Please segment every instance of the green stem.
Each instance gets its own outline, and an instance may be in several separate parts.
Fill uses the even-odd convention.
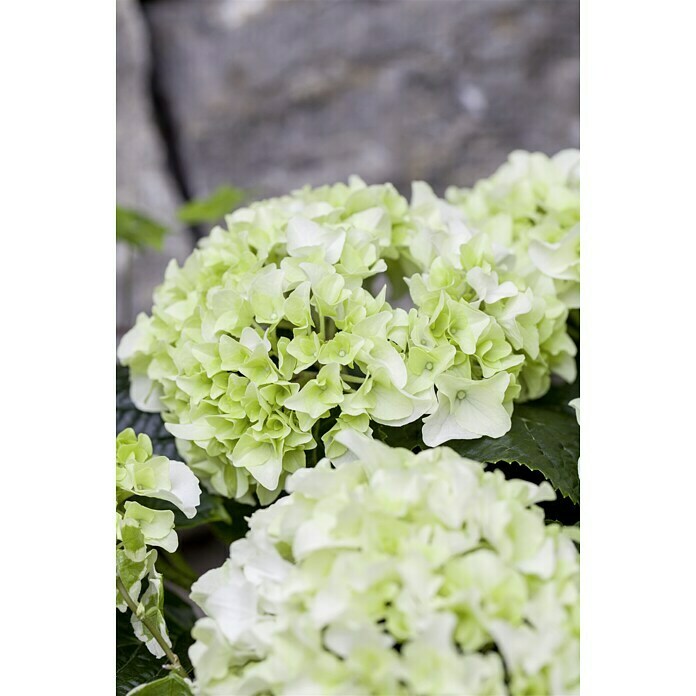
[[[342,373],[340,378],[347,382],[351,382],[357,384],[363,384],[365,380],[361,377],[351,375],[347,375]]]
[[[319,316],[320,331],[319,334],[320,340],[324,341],[326,337],[325,318],[320,308],[317,309]]]
[[[347,382],[357,384],[364,384],[365,378],[363,377],[341,373],[340,375],[341,379]],[[298,377],[305,376],[311,379],[315,378],[318,374],[318,371],[308,370],[304,370],[303,372],[299,373]]]
[[[361,384],[365,381],[365,377],[359,377],[356,375],[347,375],[341,372],[341,379],[345,382],[351,382],[354,384]],[[304,370],[298,374],[298,382],[303,377],[308,378],[307,381],[316,377],[319,373],[314,370]]]
[[[148,617],[142,617],[140,620],[160,646],[171,663],[171,669],[184,679],[188,678],[188,674],[182,666],[178,656],[174,653],[161,634],[157,626],[153,625]],[[129,594],[121,578],[117,576],[116,581],[117,588],[130,610],[137,616],[138,614],[138,606]]]

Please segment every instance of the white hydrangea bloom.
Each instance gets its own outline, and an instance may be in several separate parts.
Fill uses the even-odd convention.
[[[177,549],[178,539],[174,526],[175,516],[173,511],[153,509],[135,500],[129,500],[134,496],[162,500],[172,503],[189,518],[193,518],[200,503],[200,486],[195,476],[183,463],[153,454],[152,442],[147,434],[136,434],[131,427],[119,432],[116,438],[116,570],[117,581],[116,604],[121,613],[127,611],[129,601],[137,607],[137,612],[131,614],[131,624],[138,639],[144,642],[148,650],[159,659],[165,654],[158,640],[145,625],[147,621],[171,647],[163,614],[164,591],[162,577],[155,566],[157,555],[156,546],[172,553]]]
[[[289,495],[251,516],[249,534],[231,545],[230,557],[220,569],[209,571],[192,587],[191,596],[207,615],[194,626],[190,656],[195,668],[197,693],[203,696],[282,694],[352,695],[417,694],[424,695],[577,694],[579,680],[578,551],[559,525],[545,525],[543,511],[534,503],[555,498],[548,482],[539,486],[519,480],[505,480],[500,472],[485,472],[482,465],[462,458],[447,447],[416,453],[391,448],[354,432],[342,431],[335,438],[352,456],[336,467],[325,459],[316,468],[299,470],[288,479]]]
[[[141,410],[161,411],[186,463],[213,491],[249,502],[271,503],[282,490],[287,476],[307,464],[307,452],[316,449],[322,432],[325,447],[335,447],[335,434],[346,427],[369,435],[372,423],[396,427],[425,418],[423,437],[428,445],[459,437],[501,436],[509,429],[514,400],[538,398],[549,389],[552,372],[571,382],[575,377],[575,345],[566,332],[567,307],[557,294],[556,279],[545,275],[520,273],[512,236],[469,226],[462,209],[436,196],[426,183],[416,182],[410,204],[389,184],[370,187],[355,177],[349,183],[297,191],[288,196],[257,202],[226,217],[227,229],[215,228],[180,269],[173,261],[155,294],[152,316],[141,315],[119,346],[119,359],[130,368],[132,399]],[[409,289],[411,308],[407,311],[388,302],[380,274],[386,273]],[[542,265],[560,269],[567,251],[564,246],[538,249]],[[542,241],[554,245],[558,240],[545,236]],[[447,389],[458,382],[454,397]]]
[[[446,193],[447,200],[464,211],[468,222],[475,229],[481,229],[494,236],[512,249],[522,272],[528,275],[536,271],[554,280],[557,294],[568,308],[579,308],[580,252],[579,224],[580,220],[580,152],[569,148],[550,157],[541,153],[513,152],[506,163],[491,177],[480,181],[471,189],[449,188]]]

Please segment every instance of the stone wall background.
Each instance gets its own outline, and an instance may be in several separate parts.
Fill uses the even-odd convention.
[[[137,312],[150,309],[152,290],[161,280],[168,258],[185,259],[200,232],[176,225],[175,210],[184,199],[208,194],[223,183],[251,190],[256,198],[281,193],[303,185],[331,183],[356,173],[369,182],[391,181],[406,195],[413,179],[427,179],[440,194],[448,184],[467,185],[492,172],[514,148],[551,152],[579,145],[579,0],[117,0],[117,202],[143,211],[175,228],[163,253],[134,254],[118,249],[118,321],[121,331],[132,323]]]

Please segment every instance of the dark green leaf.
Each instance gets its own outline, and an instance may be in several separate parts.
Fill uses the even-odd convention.
[[[167,676],[152,682],[142,685],[131,691],[129,696],[192,696],[192,691],[186,682],[179,676],[175,673],[170,673]]]
[[[422,421],[419,420],[399,427],[390,427],[380,424],[371,424],[374,438],[388,444],[393,447],[400,447],[416,451],[428,449],[422,440]]]
[[[143,433],[148,435],[152,441],[154,454],[166,456],[171,459],[178,459],[174,438],[165,428],[161,416],[157,413],[145,413],[137,409],[130,399],[129,390],[129,375],[128,368],[119,365],[116,369],[116,428],[117,432],[129,427],[133,428],[136,433]]]
[[[164,238],[170,232],[165,226],[133,210],[116,207],[116,237],[118,241],[124,242],[136,248],[150,247],[158,250],[162,250]]]
[[[221,497],[202,489],[200,504],[197,508],[195,517],[189,519],[175,506],[167,501],[149,498],[146,501],[135,495],[132,500],[138,501],[150,508],[161,510],[171,510],[175,516],[175,529],[181,530],[215,522],[231,523],[230,518]],[[153,446],[154,454],[163,454]]]
[[[251,516],[257,508],[253,506],[244,504],[234,500],[225,500],[225,506],[231,519],[228,524],[218,523],[211,525],[211,529],[214,535],[227,545],[245,536],[248,530],[247,518]]]
[[[200,504],[197,509],[196,516],[192,519],[188,519],[181,515],[181,519],[175,515],[175,524],[178,529],[188,528],[215,522],[230,523],[230,517],[226,509],[222,498],[203,489],[201,493],[201,499]]]
[[[189,592],[192,585],[198,578],[198,574],[188,563],[185,559],[181,551],[176,551],[172,553],[159,549],[156,564],[157,570],[163,575],[166,580],[179,586],[187,592]]]
[[[579,427],[574,413],[566,409],[546,405],[529,403],[516,405],[512,421],[512,428],[505,436],[496,439],[486,437],[475,440],[454,441],[446,444],[464,456],[483,462],[515,462],[541,472],[561,494],[578,503],[579,499],[578,461],[579,457]]]
[[[541,398],[531,402],[527,402],[526,406],[542,406],[548,408],[553,408],[575,415],[575,410],[568,403],[579,396],[580,379],[576,379],[575,383],[569,384],[563,382],[558,385],[554,386]]]
[[[576,308],[569,311],[568,319],[568,323],[574,326],[579,330],[580,329],[581,313],[580,309]]]
[[[542,502],[538,504],[544,511],[546,520],[560,523],[566,525],[573,525],[579,523],[580,517],[580,510],[579,505],[575,503],[568,497],[559,494],[555,500]],[[548,479],[540,472],[529,468],[521,464],[499,461],[492,464],[487,464],[486,470],[500,470],[507,479],[518,479],[525,480],[538,485]]]
[[[572,309],[569,313],[567,324],[568,333],[575,342],[579,349],[580,346],[580,309]]]
[[[229,186],[221,186],[212,193],[209,197],[192,200],[181,207],[178,212],[178,216],[181,221],[188,224],[211,223],[218,222],[227,214],[233,211],[245,198],[245,191]]]
[[[165,667],[167,658],[157,659],[148,651],[145,645],[135,637],[130,621],[130,612],[121,613],[116,611],[116,696],[126,696],[130,690],[142,684],[165,677],[169,672]],[[191,607],[177,596],[165,590],[164,614],[173,650],[179,658],[185,670],[190,674],[192,669],[188,656],[188,649],[192,642],[190,632],[196,618]]]

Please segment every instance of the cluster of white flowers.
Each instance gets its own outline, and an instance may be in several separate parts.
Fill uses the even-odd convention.
[[[484,230],[515,253],[519,267],[524,269],[529,278],[535,269],[540,276],[553,279],[559,298],[570,308],[579,308],[580,252],[579,226],[580,220],[580,158],[578,150],[564,150],[551,158],[541,153],[513,152],[506,163],[491,177],[480,181],[471,189],[448,188],[446,198],[461,209],[471,223]]]
[[[195,667],[197,693],[206,696],[279,694],[301,696],[410,694],[482,696],[577,693],[579,680],[578,550],[560,525],[544,523],[543,511],[534,503],[555,498],[550,486],[505,479],[499,471],[492,472],[444,447],[415,454],[403,449],[392,449],[355,432],[343,431],[337,437],[349,453],[338,467],[323,459],[316,468],[297,471],[288,480],[289,495],[251,516],[248,537],[231,544],[229,560],[194,583],[191,595],[207,615],[194,626],[190,656]]]
[[[122,588],[117,587],[116,600],[117,608],[123,612],[128,610],[127,599],[139,609],[131,615],[131,622],[136,636],[145,643],[149,651],[158,658],[164,656],[164,650],[142,620],[156,627],[163,639],[170,645],[163,613],[163,580],[155,565],[157,555],[156,546],[172,553],[177,548],[178,540],[174,527],[174,513],[169,510],[157,510],[130,499],[135,496],[162,500],[172,503],[189,518],[194,517],[200,501],[200,488],[197,479],[186,465],[163,456],[154,455],[150,438],[144,434],[136,435],[133,429],[127,428],[116,437],[116,572]]]
[[[185,461],[217,493],[251,502],[255,496],[264,504],[275,500],[289,474],[306,465],[306,452],[315,449],[321,436],[328,456],[339,457],[343,450],[335,436],[346,428],[370,435],[372,422],[396,427],[423,418],[423,442],[432,447],[449,440],[501,436],[510,429],[514,401],[543,396],[554,373],[571,382],[575,377],[575,345],[566,332],[567,304],[558,297],[557,275],[544,275],[526,263],[527,251],[520,242],[521,228],[516,219],[505,235],[501,217],[491,226],[436,196],[426,184],[415,183],[410,204],[390,184],[368,186],[355,177],[347,184],[300,190],[288,196],[255,203],[226,217],[227,229],[215,228],[180,269],[173,261],[155,294],[152,316],[141,315],[119,347],[119,359],[130,368],[133,401],[143,410],[161,411]],[[412,306],[408,311],[387,301],[385,288],[375,288],[384,276],[407,282]]]

